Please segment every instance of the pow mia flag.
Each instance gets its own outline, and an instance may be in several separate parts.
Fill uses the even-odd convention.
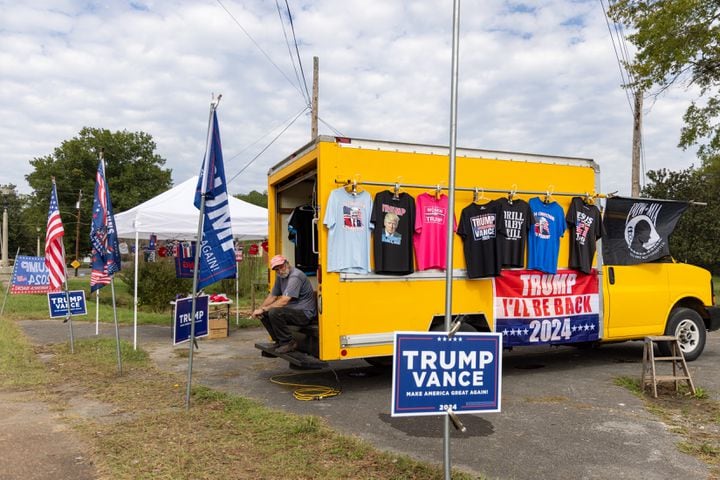
[[[605,214],[603,220],[607,235],[602,239],[603,249],[603,260],[605,264],[613,265],[630,265],[649,262],[670,254],[668,241],[681,215],[687,208],[689,204],[685,202],[649,199],[613,197],[607,200]]]

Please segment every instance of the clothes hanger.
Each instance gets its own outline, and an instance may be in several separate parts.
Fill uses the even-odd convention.
[[[513,184],[510,191],[508,195],[508,201],[511,205],[514,199],[517,191],[517,184]]]
[[[487,200],[487,199],[484,194],[484,189],[479,189],[478,187],[474,187],[473,199],[473,203],[476,203],[482,200]]]
[[[544,200],[543,200],[545,204],[549,204],[553,201],[552,196],[552,194],[554,190],[554,185],[549,185]]]
[[[442,188],[440,184],[437,184],[435,191],[435,200],[440,200]]]
[[[350,180],[346,186],[346,190],[355,197],[357,194],[362,192],[362,188],[359,188],[357,177]]]
[[[585,196],[583,199],[584,203],[591,206],[595,204],[595,195],[590,195],[590,194],[586,192]]]
[[[396,182],[393,189],[393,200],[399,200],[400,186],[399,182]]]

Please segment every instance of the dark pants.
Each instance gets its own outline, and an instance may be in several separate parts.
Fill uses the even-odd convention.
[[[303,311],[286,307],[280,307],[278,308],[272,308],[265,312],[260,317],[261,321],[271,337],[273,341],[279,344],[285,344],[291,341],[293,337],[288,325],[305,326],[309,325],[311,321]]]

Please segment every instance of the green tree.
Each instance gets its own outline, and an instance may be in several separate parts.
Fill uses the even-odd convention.
[[[253,189],[250,193],[244,194],[239,194],[235,195],[235,197],[246,202],[262,207],[267,208],[268,203],[268,199],[267,190],[261,193]]]
[[[673,256],[679,260],[705,267],[717,272],[720,259],[720,206],[717,201],[720,196],[720,177],[708,169],[690,167],[682,171],[656,170],[648,172],[649,182],[643,190],[643,195],[648,197],[700,202],[706,202],[707,206],[691,205],[683,215],[670,239],[670,250]]]
[[[59,206],[65,229],[65,244],[68,261],[74,258],[76,234],[79,214],[79,252],[81,256],[91,250],[89,239],[96,173],[99,160],[99,152],[103,151],[106,167],[106,177],[115,213],[124,211],[168,189],[171,185],[171,170],[162,168],[166,161],[155,153],[156,145],[151,136],[143,132],[115,131],[84,127],[75,138],[64,141],[49,155],[31,160],[34,171],[25,177],[34,190],[27,213],[28,221],[45,226],[52,178],[56,178]],[[77,203],[81,190],[83,196],[78,210]]]
[[[631,86],[647,92],[654,86],[659,86],[661,91],[676,83],[683,83],[700,87],[700,96],[691,103],[684,116],[685,125],[682,129],[679,145],[683,150],[693,145],[699,145],[698,154],[705,164],[720,162],[720,44],[720,3],[716,0],[616,0],[609,12],[614,21],[627,25],[634,31],[627,37],[637,48],[635,59],[628,67],[633,79]]]

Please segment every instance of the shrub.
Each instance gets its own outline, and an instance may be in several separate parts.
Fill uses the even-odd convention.
[[[138,266],[138,304],[154,311],[163,311],[169,309],[169,302],[175,299],[178,294],[188,294],[192,289],[192,279],[176,279],[174,258],[160,258],[154,263],[140,262]],[[125,269],[120,274],[123,281],[129,285],[133,285],[134,269]]]

